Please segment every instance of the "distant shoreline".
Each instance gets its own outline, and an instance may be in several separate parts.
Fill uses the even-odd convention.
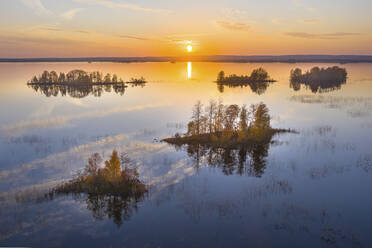
[[[232,63],[306,63],[338,63],[342,64],[353,63],[372,63],[372,55],[292,55],[270,56],[244,56],[222,55],[216,55],[212,56],[200,56],[178,57],[91,57],[69,58],[0,58],[0,63],[26,63],[49,62],[89,62],[87,63],[97,62],[132,63],[159,62],[209,62]]]

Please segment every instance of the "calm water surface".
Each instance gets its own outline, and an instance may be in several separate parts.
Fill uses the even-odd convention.
[[[372,247],[372,213],[372,64],[340,65],[348,71],[348,81],[340,87],[314,92],[304,86],[297,91],[290,87],[289,74],[292,68],[309,69],[314,66],[326,67],[334,64],[307,64],[161,63],[124,64],[112,63],[53,63],[0,64],[0,246],[65,247],[280,247]],[[225,104],[250,104],[264,102],[269,107],[274,127],[296,129],[299,134],[282,134],[274,138],[274,142],[264,151],[257,151],[243,159],[233,150],[226,159],[211,163],[210,159],[213,155],[179,149],[158,141],[176,133],[184,133],[194,103],[199,99],[206,105],[210,99],[222,99]],[[70,179],[83,167],[91,153],[99,152],[106,160],[114,148],[130,155],[139,171],[141,179],[150,186],[150,193],[135,207],[124,206],[120,202],[92,199],[85,196],[61,196],[49,201],[43,198],[46,191],[63,180]],[[45,70],[67,72],[72,69],[97,70],[107,73],[115,73],[127,81],[132,77],[144,77],[150,82],[144,87],[128,87],[123,94],[104,91],[99,98],[90,92],[71,91],[64,96],[53,96],[56,92],[36,92],[26,85],[27,80]],[[264,67],[275,80],[265,91],[255,92],[249,87],[220,89],[214,82],[220,69],[227,73],[248,74],[257,67]]]

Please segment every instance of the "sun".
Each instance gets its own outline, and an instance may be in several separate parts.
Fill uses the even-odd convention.
[[[193,48],[192,45],[188,44],[190,45],[187,45],[186,50],[187,48],[187,52],[190,52],[188,53],[192,52]]]

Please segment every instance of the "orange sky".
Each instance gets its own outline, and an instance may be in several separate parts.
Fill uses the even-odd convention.
[[[372,2],[364,0],[342,0],[338,1],[302,0],[273,0],[251,1],[235,0],[231,1],[193,0],[181,2],[167,0],[151,1],[143,0],[139,1],[105,0],[2,0],[0,12],[0,57],[70,57],[93,56],[182,56],[187,54],[187,41],[191,41],[194,55],[213,55],[217,54],[234,55],[326,54],[372,54],[371,18],[369,13],[372,8]]]

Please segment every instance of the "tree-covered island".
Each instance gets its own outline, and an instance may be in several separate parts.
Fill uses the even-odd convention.
[[[259,68],[252,71],[250,76],[244,75],[239,76],[235,74],[230,75],[226,76],[224,71],[219,72],[217,79],[218,90],[223,93],[224,89],[224,86],[231,87],[244,87],[249,86],[254,93],[260,94],[264,93],[271,82],[272,83],[276,81],[271,78],[266,70],[262,68]]]
[[[314,67],[309,71],[304,72],[304,74],[300,68],[298,68],[291,70],[290,77],[290,87],[297,91],[301,89],[301,84],[311,89],[312,92],[315,93],[319,92],[320,93],[332,91],[341,88],[341,85],[345,84],[347,79],[347,74],[346,69],[335,66],[332,67],[324,68]]]
[[[235,104],[226,106],[219,102],[211,101],[203,112],[203,106],[199,100],[194,106],[193,110],[192,119],[188,124],[188,128],[187,133],[183,135],[177,134],[174,137],[163,139],[163,141],[177,146],[198,144],[216,148],[222,148],[231,149],[249,145],[270,142],[273,136],[278,133],[289,132],[294,132],[288,129],[280,129],[272,128],[270,124],[271,119],[267,106],[263,103],[252,105],[249,108],[245,105],[241,107]]]
[[[112,75],[108,73],[105,75],[98,71],[91,72],[89,73],[82,70],[72,70],[66,74],[62,72],[58,73],[54,71],[44,71],[40,76],[35,76],[30,80],[28,81],[27,85],[43,85],[47,84],[60,85],[87,85],[116,84],[129,84],[142,85],[146,84],[146,80],[143,78],[136,79],[132,78],[129,82],[125,82],[115,74]]]
[[[140,181],[138,172],[131,164],[130,158],[124,154],[118,155],[118,151],[114,150],[109,160],[104,162],[104,167],[100,167],[104,159],[97,153],[93,154],[88,160],[88,162],[83,171],[79,173],[76,177],[68,181],[58,185],[45,194],[44,199],[51,200],[57,196],[66,195],[73,195],[76,199],[85,201],[88,209],[91,210],[94,218],[101,220],[106,216],[114,221],[118,227],[126,220],[130,219],[133,212],[138,210],[138,203],[143,201],[148,191],[148,187],[144,183]]]
[[[106,74],[105,76],[100,72],[97,71],[89,73],[82,70],[72,70],[66,74],[62,72],[58,75],[55,71],[44,71],[40,76],[35,76],[30,80],[28,81],[27,85],[35,91],[40,92],[48,97],[61,95],[64,96],[68,95],[74,98],[83,98],[90,95],[97,97],[101,96],[103,92],[114,92],[123,96],[128,85],[135,87],[139,86],[144,87],[147,82],[143,77],[137,79],[133,77],[129,82],[125,82],[115,74]]]

